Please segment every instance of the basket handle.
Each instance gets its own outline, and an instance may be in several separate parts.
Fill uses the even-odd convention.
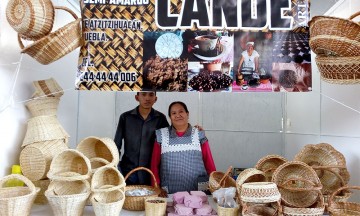
[[[72,15],[75,20],[79,19],[78,18],[78,16],[70,9],[66,7],[62,6],[54,6],[54,10],[55,9],[63,10],[68,12]],[[23,44],[19,33],[18,35],[18,42],[21,49],[24,49],[25,46]]]
[[[224,187],[226,182],[226,179],[231,176],[229,176],[229,175],[233,167],[231,166],[229,166],[229,167],[224,174],[224,176],[220,179],[219,184],[220,185],[222,186],[220,187]]]
[[[0,188],[3,188],[5,182],[9,181],[7,180],[15,179],[19,180],[23,182],[27,185],[31,192],[31,193],[35,193],[36,192],[36,188],[35,186],[29,179],[22,175],[18,174],[13,174],[6,176],[1,179],[0,180]]]
[[[308,179],[296,178],[290,178],[285,181],[280,185],[278,185],[278,187],[289,190],[296,191],[302,191],[317,190],[321,190],[322,188],[321,184],[320,186],[316,186],[316,184],[311,181],[307,180]],[[314,187],[308,189],[304,188],[295,188],[287,187],[286,185],[290,182],[292,181],[300,181],[308,183]]]
[[[342,187],[341,187],[331,194],[331,195],[328,202],[329,204],[329,209],[330,207],[334,202],[334,197],[343,190],[353,189],[360,190],[360,186],[344,186]]]
[[[355,13],[348,18],[351,20],[360,15],[360,11],[359,11]]]
[[[132,174],[137,171],[142,170],[146,171],[151,174],[152,177],[154,182],[154,186],[157,188],[159,188],[155,177],[153,173],[150,169],[143,167],[138,167],[132,170],[128,173],[127,174],[125,177],[125,181],[126,181],[128,177]]]
[[[325,167],[313,167],[314,170],[323,170],[328,171],[332,173],[338,178],[340,179],[342,187],[343,186],[347,185],[346,184],[343,178],[338,173],[334,171],[330,168],[329,169],[326,165]]]

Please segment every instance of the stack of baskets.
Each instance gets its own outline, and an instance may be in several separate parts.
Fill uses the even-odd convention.
[[[42,188],[34,203],[43,204],[47,201],[44,195],[45,190],[49,184],[49,180],[46,177],[48,171],[52,160],[55,155],[64,150],[69,149],[67,144],[69,136],[59,122],[56,116],[60,98],[63,94],[63,90],[53,78],[49,78],[51,79],[34,81],[35,91],[33,95],[33,99],[27,102],[26,106],[29,110],[32,116],[28,121],[28,126],[22,146],[23,148],[20,154],[20,163],[23,174],[32,181],[33,181],[36,186]]]
[[[352,20],[360,14],[358,11],[347,19],[345,19],[327,16],[314,16],[309,23],[310,29],[310,46],[313,52],[317,53],[316,62],[323,80],[330,83],[341,84],[355,84],[360,83],[360,24]]]
[[[356,203],[344,201],[338,202],[340,201],[336,201],[336,196],[343,191],[348,191],[351,189],[360,190],[360,187],[358,186],[345,186],[340,188],[333,193],[329,199],[329,209],[330,215],[335,216],[354,215],[360,215],[360,204],[358,203]]]
[[[55,156],[51,162],[50,169],[47,175],[51,181],[49,186],[45,193],[55,216],[65,215],[72,216],[78,216],[82,215],[86,202],[90,195],[90,185],[88,181],[91,174],[91,165],[88,158],[80,152],[76,150],[68,149]]]
[[[278,167],[288,161],[287,160],[287,159],[279,155],[267,155],[259,160],[255,166],[256,169],[261,171],[265,174],[266,178],[266,181],[271,181],[273,173]]]
[[[51,0],[9,0],[6,10],[6,16],[9,23],[19,35],[19,43],[23,53],[27,53],[28,54],[42,64],[49,64],[59,59],[72,51],[81,45],[81,35],[80,19],[78,19],[77,15],[69,9],[65,7],[54,7]],[[69,23],[56,31],[52,32],[54,21],[55,9],[59,9],[67,11],[74,17],[75,21]],[[22,43],[21,39],[35,41],[25,48]]]

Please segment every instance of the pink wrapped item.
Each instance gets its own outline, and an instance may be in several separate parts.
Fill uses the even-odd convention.
[[[179,215],[194,215],[193,212],[193,208],[189,207],[187,207],[183,204],[177,204],[173,207],[175,208],[175,213],[177,213]]]
[[[208,203],[208,198],[206,194],[202,191],[190,191],[191,196],[192,195],[195,195],[201,197],[203,202],[203,204]]]
[[[200,208],[194,209],[196,215],[211,215],[211,214],[213,210],[211,206],[207,204],[203,204],[202,208]]]
[[[174,204],[184,204],[184,198],[187,194],[188,195],[190,194],[186,191],[182,192],[177,192],[173,194],[173,200]]]
[[[203,201],[201,197],[194,195],[186,195],[184,198],[184,204],[186,207],[197,208],[202,208],[203,204]]]

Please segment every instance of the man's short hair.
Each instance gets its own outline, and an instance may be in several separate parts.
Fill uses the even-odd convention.
[[[141,94],[139,93],[142,92],[153,92],[156,96],[156,91],[141,91],[139,92],[138,90],[137,95]]]

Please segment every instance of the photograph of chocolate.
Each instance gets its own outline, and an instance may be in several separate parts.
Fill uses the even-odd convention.
[[[187,91],[187,80],[188,62],[186,53],[184,47],[182,36],[183,32],[181,31],[157,31],[155,32],[144,32],[143,53],[143,86],[142,90],[170,91],[183,92]]]
[[[185,31],[183,35],[184,43],[186,46],[188,57],[188,91],[200,91],[211,92],[216,91],[231,92],[233,57],[233,34],[227,31]]]

